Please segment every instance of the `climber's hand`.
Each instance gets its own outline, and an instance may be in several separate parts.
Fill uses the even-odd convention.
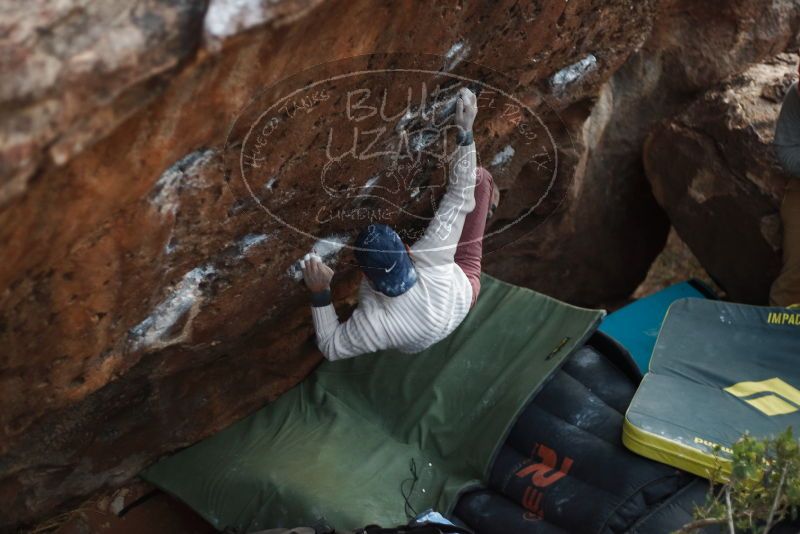
[[[477,113],[477,96],[469,89],[464,87],[460,89],[458,95],[456,103],[455,123],[460,129],[460,131],[467,132],[472,130],[473,123]]]
[[[307,254],[301,262],[301,266],[303,270],[304,280],[308,288],[314,293],[322,292],[329,289],[334,272],[331,268],[324,264],[316,254]]]

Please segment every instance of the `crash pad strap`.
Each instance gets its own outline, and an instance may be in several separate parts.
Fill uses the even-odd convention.
[[[449,337],[417,355],[388,351],[335,362],[323,362],[311,376],[268,406],[214,436],[156,464],[143,473],[144,478],[186,502],[219,529],[230,527],[243,531],[322,523],[347,530],[371,523],[394,525],[405,523],[409,514],[430,508],[449,513],[462,490],[486,483],[493,460],[520,411],[552,372],[594,332],[604,312],[578,308],[483,275],[481,296],[462,324]]]

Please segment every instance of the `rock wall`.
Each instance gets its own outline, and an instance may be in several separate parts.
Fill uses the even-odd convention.
[[[644,152],[645,167],[658,202],[667,212],[678,232],[707,270],[734,301],[767,304],[769,289],[781,266],[781,240],[779,207],[787,177],[778,164],[772,146],[775,126],[783,96],[796,76],[798,58],[797,54],[782,54],[764,63],[756,64],[743,73],[698,97],[685,111],[659,125],[648,137]]]
[[[655,255],[664,246],[670,222],[652,195],[642,164],[642,147],[649,132],[660,121],[675,115],[706,89],[745,69],[751,63],[777,54],[795,41],[800,17],[800,3],[794,0],[696,2],[689,0],[662,0],[656,4],[649,37],[586,105],[591,114],[576,130],[574,147],[578,165],[560,216],[549,218],[533,231],[520,226],[517,247],[486,259],[487,270],[505,279],[536,288],[571,302],[594,305],[622,300],[631,293],[633,280],[641,281]],[[512,187],[511,196],[523,194]]]
[[[506,88],[516,105],[490,105],[490,91],[482,91],[476,136],[482,161],[501,186],[502,202],[490,229],[497,234],[487,241],[486,269],[492,274],[580,304],[597,304],[626,296],[638,285],[665,240],[669,223],[654,201],[641,168],[641,144],[650,126],[708,86],[785,47],[796,29],[796,0],[734,0],[706,9],[692,0],[563,0],[391,4],[357,0],[210,1],[148,0],[108,3],[69,0],[56,4],[42,0],[20,4],[0,15],[0,59],[5,74],[0,94],[0,437],[0,527],[7,530],[75,503],[98,489],[122,483],[163,453],[194,443],[266,403],[302,379],[318,363],[303,286],[296,282],[295,260],[313,246],[338,266],[334,298],[348,306],[358,277],[345,243],[364,221],[320,220],[319,211],[369,206],[368,192],[377,186],[404,209],[387,222],[412,228],[429,215],[440,191],[429,187],[440,169],[423,165],[407,188],[393,190],[386,184],[406,177],[380,173],[386,159],[326,162],[324,132],[353,130],[342,90],[355,88],[335,77],[346,57],[348,70],[392,72],[370,83],[370,88],[445,84],[444,100],[392,117],[381,146],[395,143],[415,127],[410,150],[419,155],[429,148],[424,128],[452,111],[452,77],[462,75],[482,87]],[[290,112],[297,126],[271,139],[269,155],[243,157],[263,99],[277,98],[285,78],[301,89],[322,76],[332,83]],[[358,125],[363,133],[375,127],[376,113]],[[363,57],[374,52],[407,54]],[[515,118],[526,109],[530,122]],[[361,194],[347,194],[355,182]]]

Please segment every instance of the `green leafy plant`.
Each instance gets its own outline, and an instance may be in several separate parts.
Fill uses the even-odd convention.
[[[743,533],[767,533],[780,521],[787,518],[796,519],[800,510],[800,442],[793,436],[792,429],[788,429],[775,438],[756,439],[746,434],[734,445],[731,463],[731,475],[728,482],[712,487],[706,503],[695,510],[694,519],[677,532],[683,533],[692,532],[711,525],[727,525],[730,534]],[[718,471],[711,479],[718,480],[723,479]]]

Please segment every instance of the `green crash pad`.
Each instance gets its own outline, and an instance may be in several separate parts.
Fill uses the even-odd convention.
[[[244,532],[263,528],[327,523],[338,528],[355,528],[370,523],[393,525],[407,523],[407,512],[433,508],[449,514],[461,491],[486,483],[492,462],[518,414],[553,371],[594,332],[604,312],[579,308],[484,275],[479,300],[459,328],[437,345],[415,355],[387,351],[336,362],[324,362],[307,379],[264,408],[211,437],[151,466],[141,476],[184,501],[219,529],[230,528]]]
[[[623,443],[634,452],[707,478],[725,479],[729,475],[732,446],[746,431],[758,438],[777,435],[789,426],[800,427],[800,311],[690,298],[676,301],[670,307],[658,337],[649,368],[628,409],[623,427]]]

